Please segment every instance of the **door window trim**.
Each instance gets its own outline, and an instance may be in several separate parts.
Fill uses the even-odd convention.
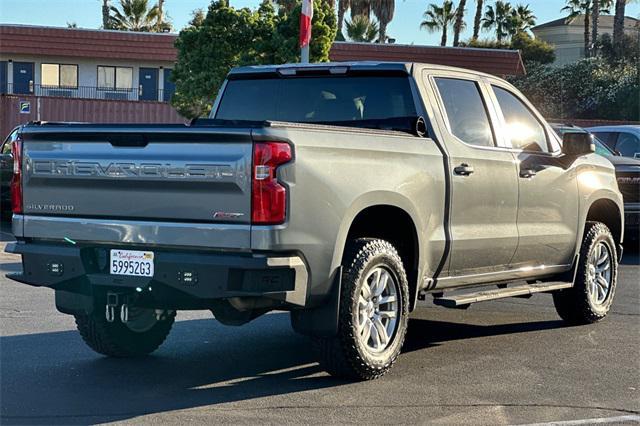
[[[435,96],[435,101],[447,133],[452,138],[466,147],[479,150],[505,152],[513,150],[510,146],[506,146],[503,140],[502,133],[497,131],[499,122],[495,105],[490,97],[486,87],[487,83],[485,77],[470,73],[466,73],[461,71],[449,72],[424,68],[422,71],[423,84],[429,87],[432,92]],[[469,144],[456,136],[451,132],[448,116],[442,99],[436,84],[435,78],[444,78],[470,81],[476,83],[486,111],[494,137],[495,146],[485,146]]]

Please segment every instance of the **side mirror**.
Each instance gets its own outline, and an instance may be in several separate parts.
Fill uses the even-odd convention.
[[[579,156],[589,154],[595,152],[595,145],[592,134],[579,132],[568,132],[563,135],[563,144],[562,151],[565,155],[572,156]]]

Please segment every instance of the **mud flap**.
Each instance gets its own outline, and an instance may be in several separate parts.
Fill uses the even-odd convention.
[[[291,311],[291,323],[294,330],[298,333],[309,336],[316,337],[332,337],[336,335],[338,331],[339,312],[341,288],[342,266],[340,266],[334,274],[333,282],[331,292],[323,305],[316,308],[305,310],[295,310]]]

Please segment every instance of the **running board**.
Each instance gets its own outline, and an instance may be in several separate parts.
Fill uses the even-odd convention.
[[[449,308],[466,309],[473,303],[500,299],[510,297],[526,297],[535,293],[548,292],[569,288],[574,285],[569,282],[552,282],[548,283],[525,284],[514,286],[461,294],[453,295],[445,295],[438,297],[434,297],[434,304]]]

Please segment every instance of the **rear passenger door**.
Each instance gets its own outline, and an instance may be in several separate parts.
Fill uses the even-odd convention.
[[[562,158],[560,145],[542,119],[528,102],[509,86],[497,80],[491,86],[500,120],[500,131],[505,139],[511,146],[516,156],[519,190],[518,214],[517,225],[519,236],[518,247],[511,262],[513,268],[543,267],[568,264],[572,262],[577,237],[578,221],[578,194],[576,172],[573,166]]]
[[[470,276],[505,271],[516,249],[518,240],[517,226],[518,180],[513,154],[507,150],[500,148],[494,126],[496,115],[492,105],[486,102],[486,89],[484,84],[474,76],[463,73],[458,74],[447,72],[446,76],[435,74],[429,76],[431,87],[435,90],[440,112],[435,118],[441,128],[445,147],[448,152],[451,181],[451,207],[449,228],[451,236],[451,247],[447,274],[452,277]]]

